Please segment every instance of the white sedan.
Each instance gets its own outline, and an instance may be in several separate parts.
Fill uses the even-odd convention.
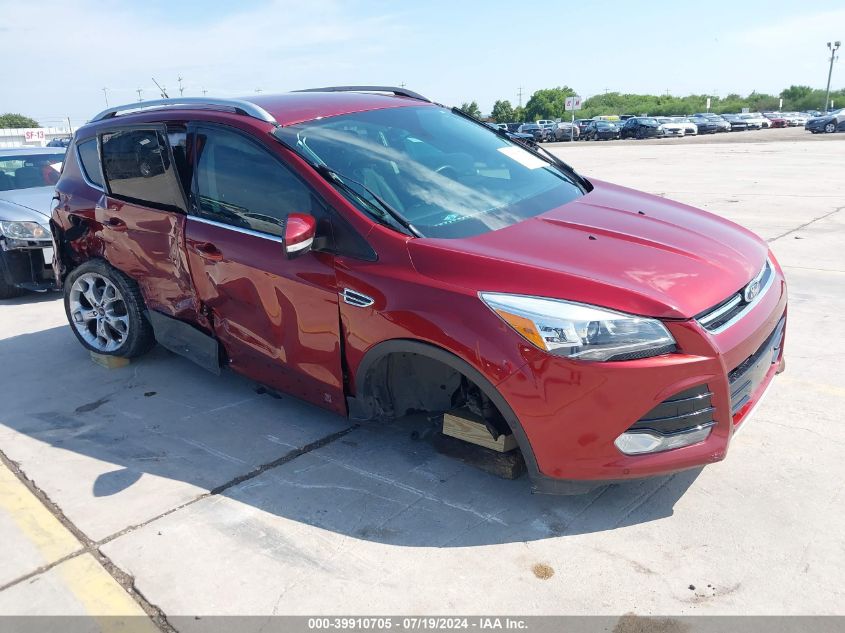
[[[659,124],[659,130],[662,130],[662,136],[667,137],[673,136],[674,137],[683,137],[686,133],[686,128],[685,124],[680,123],[673,119],[668,117],[656,117]]]
[[[747,122],[749,129],[758,129],[769,128],[771,124],[770,120],[762,115],[761,113],[745,113],[738,115]]]
[[[684,126],[686,136],[687,135],[698,135],[698,126],[692,121],[685,117],[671,117],[673,121],[674,121]]]
[[[783,118],[787,119],[789,126],[803,126],[807,124],[808,118],[807,116],[797,112],[790,112],[786,113],[782,113]]]

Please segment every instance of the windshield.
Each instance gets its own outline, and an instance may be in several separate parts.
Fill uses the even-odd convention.
[[[506,227],[555,208],[583,195],[583,189],[567,174],[520,146],[491,131],[444,108],[425,106],[381,109],[316,120],[277,129],[274,134],[313,164],[325,165],[350,181],[357,181],[407,220],[424,237],[457,238],[467,237]],[[365,212],[378,218],[359,198],[341,189],[343,194]]]
[[[51,152],[42,154],[30,153],[19,155],[6,155],[0,154],[0,191],[15,190],[56,185],[60,174],[64,155],[58,152]]]

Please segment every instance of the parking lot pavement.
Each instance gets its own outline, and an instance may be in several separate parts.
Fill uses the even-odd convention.
[[[94,553],[103,571],[125,588],[132,604],[165,616],[207,614],[392,614],[717,613],[762,614],[845,613],[840,573],[845,560],[845,528],[841,519],[845,476],[843,407],[845,403],[845,334],[839,324],[845,303],[845,185],[845,143],[787,143],[561,146],[553,149],[587,175],[618,182],[703,207],[745,224],[768,239],[791,281],[786,369],[720,464],[671,476],[607,488],[579,497],[531,496],[527,480],[503,481],[436,453],[429,443],[432,421],[410,417],[391,425],[351,426],[348,421],[287,397],[273,398],[230,372],[216,377],[161,349],[119,370],[94,366],[65,325],[61,301],[55,296],[30,296],[0,303],[0,449],[17,475],[44,493],[46,506],[24,521],[20,504],[0,503],[0,551],[12,564],[0,570],[0,613],[24,612],[33,604],[67,613],[108,611],[98,600],[70,600],[67,566],[90,567]],[[45,553],[21,523],[53,525],[54,512],[83,539]],[[3,499],[19,478],[0,479]],[[108,594],[115,586],[105,581],[91,591]]]

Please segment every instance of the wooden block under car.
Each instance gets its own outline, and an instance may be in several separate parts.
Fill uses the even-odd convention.
[[[91,360],[96,364],[108,369],[114,369],[124,367],[130,364],[130,360],[127,358],[115,356],[99,354],[94,352],[90,352]]]
[[[457,409],[444,414],[442,433],[434,434],[433,443],[438,452],[460,460],[467,464],[494,475],[507,479],[516,479],[526,472],[525,462],[512,435],[502,436],[494,440],[481,419],[465,409]]]
[[[457,409],[444,414],[443,425],[443,434],[489,449],[503,453],[510,451],[518,447],[513,435],[500,435],[497,439],[493,438],[480,418],[466,409]]]
[[[504,453],[460,440],[440,433],[434,433],[432,440],[433,446],[440,453],[453,458],[458,459],[469,465],[504,479],[517,479],[527,471],[522,454],[519,450],[512,450]]]

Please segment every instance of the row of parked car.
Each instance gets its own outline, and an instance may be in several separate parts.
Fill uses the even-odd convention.
[[[540,120],[533,123],[492,123],[491,125],[539,142],[548,142],[578,140],[609,140],[623,138],[640,138],[680,137],[691,135],[803,126],[811,132],[833,132],[845,128],[845,114],[837,118],[842,110],[829,113],[813,112],[774,112],[729,114],[699,113],[683,116],[639,116],[629,115],[596,117],[592,119],[577,119],[574,123],[563,121]]]

